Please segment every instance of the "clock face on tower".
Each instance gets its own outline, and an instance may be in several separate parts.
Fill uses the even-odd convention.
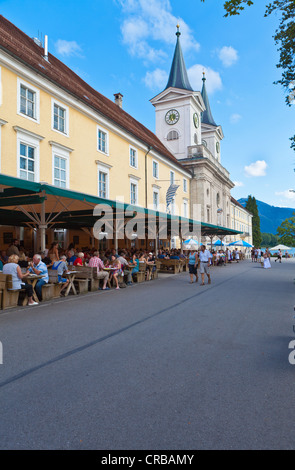
[[[198,128],[199,126],[199,117],[197,113],[194,113],[193,116],[193,120],[195,128]]]
[[[166,113],[165,118],[166,123],[170,125],[176,124],[178,121],[180,116],[178,111],[174,109],[171,109]]]

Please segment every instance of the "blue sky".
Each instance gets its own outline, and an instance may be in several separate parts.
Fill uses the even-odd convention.
[[[191,84],[196,91],[200,91],[203,68],[206,72],[211,108],[215,121],[222,126],[225,137],[221,149],[221,162],[229,171],[236,186],[232,192],[234,198],[246,197],[250,194],[269,204],[295,208],[295,194],[288,191],[295,188],[295,153],[290,148],[289,138],[295,133],[295,121],[294,106],[286,107],[284,89],[272,83],[280,78],[280,70],[275,67],[279,57],[272,37],[280,19],[274,15],[264,19],[265,2],[261,0],[238,17],[224,18],[223,0],[206,0],[205,4],[198,0],[98,0],[70,1],[0,0],[0,13],[31,37],[44,37],[45,33],[49,39],[49,51],[65,63],[93,87],[113,101],[116,92],[123,93],[123,108],[148,128],[155,132],[155,116],[154,109],[149,100],[164,89],[168,78],[176,41],[176,23],[180,23],[181,43]]]

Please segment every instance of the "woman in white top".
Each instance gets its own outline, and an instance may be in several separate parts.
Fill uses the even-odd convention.
[[[3,274],[8,274],[12,275],[12,281],[13,285],[12,289],[16,290],[19,289],[24,288],[28,297],[28,305],[38,305],[38,303],[33,300],[33,289],[31,284],[25,283],[23,281],[30,273],[28,272],[23,274],[19,265],[18,266],[19,257],[13,253],[9,258],[7,263],[3,267]]]

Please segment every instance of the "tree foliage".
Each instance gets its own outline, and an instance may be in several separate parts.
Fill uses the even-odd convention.
[[[277,228],[277,233],[279,237],[279,243],[280,243],[294,247],[295,245],[295,213],[294,216],[283,221],[281,225]]]
[[[286,103],[289,107],[294,102],[295,98],[295,12],[295,0],[274,0],[266,5],[265,17],[275,13],[279,19],[279,23],[274,35],[275,44],[278,46],[279,58],[279,62],[276,66],[282,70],[281,79],[274,83],[282,85],[286,93]],[[244,10],[246,6],[250,6],[254,4],[254,0],[228,0],[224,2],[225,16],[231,16],[238,15]],[[290,138],[291,142],[291,148],[295,149],[295,136]],[[200,1],[205,2],[205,0]]]
[[[264,247],[271,247],[277,245],[279,242],[279,238],[278,236],[271,233],[261,233],[262,240],[261,241],[261,246]]]
[[[246,209],[253,214],[252,223],[252,231],[253,245],[257,247],[261,246],[262,239],[260,227],[260,219],[257,205],[256,200],[254,196],[249,195],[245,206]]]

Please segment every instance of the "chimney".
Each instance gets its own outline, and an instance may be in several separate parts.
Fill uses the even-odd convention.
[[[123,95],[121,93],[117,93],[115,94],[114,95],[115,99],[115,103],[121,108],[122,108],[122,103]]]
[[[48,37],[46,34],[44,37],[44,58],[47,62],[48,60]]]

